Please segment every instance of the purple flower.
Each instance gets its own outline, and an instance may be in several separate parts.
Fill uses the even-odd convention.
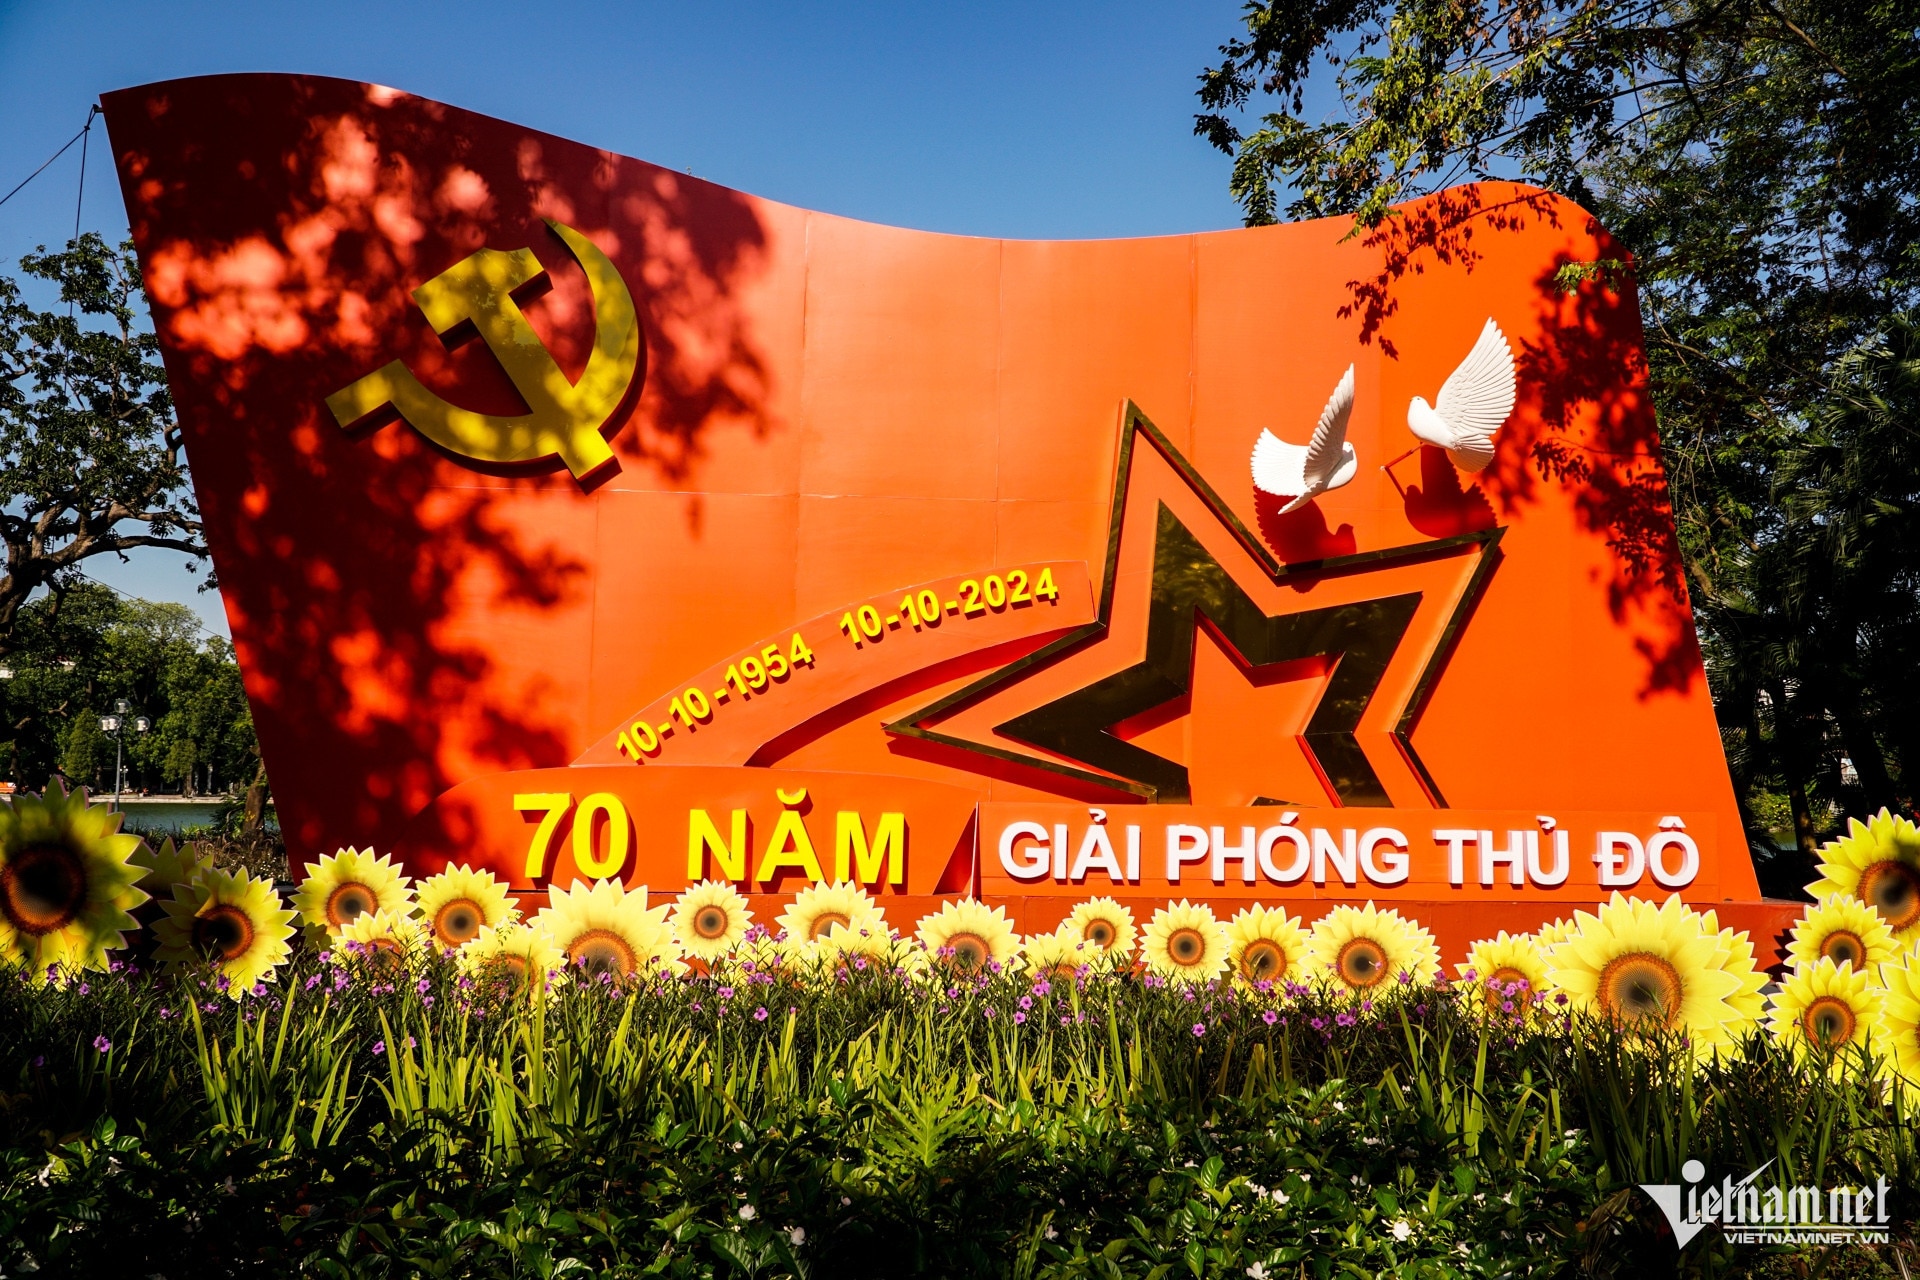
[[[995,1011],[990,1005],[982,1009],[983,1017],[989,1019],[993,1018]]]
[[[1342,1027],[1350,1027],[1356,1024],[1357,1020],[1355,1016],[1350,1013],[1342,1012],[1335,1016],[1335,1023]]]
[[[730,999],[734,996],[735,992],[734,988],[730,986],[724,986],[719,988],[717,994],[722,1001]]]
[[[691,1011],[698,1012],[702,1011],[703,1007],[701,1002],[695,1001],[690,1004]]]
[[[429,991],[431,985],[429,979],[422,977],[415,985],[416,993],[424,995]]]
[[[768,1010],[764,1007],[757,1007],[753,1016],[755,1020],[763,1022],[769,1017]]]
[[[1310,1020],[1310,1025],[1314,1030],[1319,1031],[1324,1030],[1326,1024],[1323,1019],[1317,1017]]]
[[[1063,1015],[1060,1019],[1060,1024],[1063,1026],[1070,1026],[1072,1022],[1072,1017]]]
[[[317,987],[321,981],[321,976],[317,973],[308,978],[304,985],[304,990],[311,991]]]
[[[257,998],[265,997],[268,993],[268,988],[262,983],[256,983],[251,989],[251,994]]]
[[[1024,1010],[1032,1008],[1032,1000],[1029,996],[1022,995],[1018,1001],[1019,1007]]]
[[[110,1040],[105,1035],[100,1035],[95,1038],[93,1045],[97,1052],[104,1054],[110,1052],[112,1045]]]
[[[1206,1029],[1205,1024],[1197,1022],[1191,1028],[1192,1034],[1196,1037],[1200,1037],[1204,1036]]]
[[[170,1008],[163,1006],[158,1009],[158,1015],[161,1020],[168,1020],[173,1016]]]
[[[404,1040],[404,1046],[409,1049],[417,1047],[415,1039],[410,1033]]]
[[[77,985],[77,993],[81,995],[86,995],[90,993],[90,985],[84,982]]]
[[[1427,1014],[1427,1006],[1424,1002],[1415,1006],[1414,1011],[1416,1016],[1423,1017]]]
[[[1043,979],[1035,982],[1032,989],[1035,995],[1045,996],[1050,993],[1051,987],[1051,983]]]
[[[1027,1017],[1026,1012],[1015,1012],[1012,1021],[1017,1025],[1022,1024],[1026,1021]]]
[[[435,1003],[435,997],[430,994],[422,997],[422,1005],[427,1008],[432,1008]]]
[[[383,1055],[386,1051],[386,1044],[384,1039],[375,1041],[372,1047],[372,1052],[377,1056]]]
[[[1276,1012],[1272,1010],[1267,1010],[1261,1015],[1265,1025],[1272,1026],[1278,1021],[1278,1016]]]
[[[1568,998],[1564,992],[1555,994],[1555,1003],[1563,1006],[1568,1003]]]

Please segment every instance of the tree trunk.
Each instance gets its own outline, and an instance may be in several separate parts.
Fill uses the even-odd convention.
[[[245,829],[250,834],[259,832],[264,826],[264,815],[268,794],[266,769],[262,760],[258,768],[254,779],[247,789],[245,803]]]
[[[1807,788],[1811,773],[1808,763],[1810,756],[1806,741],[1807,725],[1798,708],[1790,703],[1783,683],[1775,683],[1770,690],[1774,705],[1774,742],[1790,801],[1796,845],[1804,853],[1811,856],[1817,852],[1818,844],[1814,834]]]
[[[1859,692],[1854,682],[1843,679],[1832,682],[1825,702],[1840,731],[1842,741],[1855,770],[1864,800],[1865,816],[1885,807],[1893,807],[1898,804],[1884,751],[1861,709]]]

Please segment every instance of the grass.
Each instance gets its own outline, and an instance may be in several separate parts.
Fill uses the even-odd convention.
[[[1865,1064],[1801,1062],[1757,1035],[1716,1058],[1545,1010],[1523,1021],[1492,1017],[1468,990],[1396,987],[1366,1008],[1311,992],[1280,996],[1169,988],[1130,975],[1048,984],[1002,974],[916,985],[873,967],[813,985],[741,971],[640,987],[575,980],[541,1004],[461,983],[441,961],[371,972],[304,957],[264,996],[234,1001],[194,978],[155,979],[126,968],[63,987],[0,976],[0,1269],[13,1274],[425,1276],[993,1276],[1896,1275],[1893,1253],[1735,1248],[1710,1231],[1677,1254],[1669,1230],[1636,1183],[1675,1181],[1686,1158],[1704,1160],[1713,1179],[1775,1159],[1797,1184],[1894,1182],[1895,1230],[1906,1235],[1920,1207],[1920,1168],[1907,1098]]]

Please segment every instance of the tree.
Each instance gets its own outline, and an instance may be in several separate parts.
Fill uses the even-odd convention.
[[[1914,656],[1916,563],[1909,528],[1920,475],[1910,424],[1862,389],[1876,377],[1888,388],[1911,330],[1898,316],[1920,300],[1920,30],[1907,4],[1767,0],[1277,0],[1247,5],[1244,30],[1201,77],[1196,132],[1234,158],[1229,184],[1249,221],[1350,214],[1362,230],[1379,231],[1397,202],[1475,178],[1514,177],[1560,192],[1591,210],[1631,255],[1563,267],[1561,285],[1637,283],[1676,522],[1720,718],[1756,847],[1768,852],[1776,796],[1791,813],[1795,841],[1806,853],[1837,814],[1913,799],[1920,788],[1920,751],[1909,749],[1917,704],[1900,667]],[[1323,84],[1339,99],[1332,120],[1305,120],[1304,103]],[[1240,125],[1257,97],[1272,108],[1247,132]]]
[[[38,788],[58,770],[74,782],[97,788],[112,787],[114,740],[99,729],[99,718],[123,698],[151,723],[147,733],[123,732],[122,743],[129,786],[219,794],[248,786],[259,774],[259,753],[231,645],[219,637],[201,638],[193,613],[184,606],[123,598],[96,584],[86,582],[36,598],[19,612],[12,680],[0,682],[0,709],[6,716],[0,734],[0,772],[19,784]]]
[[[0,275],[0,532],[8,556],[0,582],[0,658],[13,652],[19,612],[39,590],[70,584],[86,558],[154,546],[205,557],[198,514],[188,489],[179,433],[153,335],[138,328],[142,298],[132,245],[112,249],[95,233],[86,233],[59,252],[23,255],[20,266],[27,274],[57,284],[69,313],[36,310],[23,301],[17,281]]]

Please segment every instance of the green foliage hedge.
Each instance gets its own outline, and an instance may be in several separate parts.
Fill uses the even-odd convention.
[[[1800,1184],[1895,1181],[1896,1230],[1908,1233],[1920,1202],[1920,1172],[1904,1094],[1860,1063],[1799,1062],[1757,1036],[1715,1060],[1551,1012],[1514,1022],[1463,989],[1400,988],[1367,1007],[1308,993],[1179,992],[1130,975],[1047,985],[1008,973],[927,985],[869,969],[823,985],[728,973],[631,989],[576,980],[539,1005],[464,985],[444,963],[371,973],[303,958],[271,993],[235,1001],[193,978],[153,979],[126,968],[60,988],[13,974],[0,979],[0,1271],[8,1275],[632,1276],[1430,1276],[1736,1274],[1889,1274],[1890,1256],[1778,1256],[1704,1235],[1682,1252],[1635,1182],[1672,1181],[1688,1156],[1736,1177],[1772,1158]]]

